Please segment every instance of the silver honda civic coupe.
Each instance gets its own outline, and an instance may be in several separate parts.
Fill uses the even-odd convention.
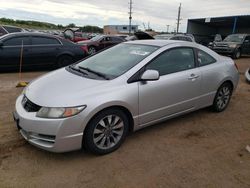
[[[159,122],[209,106],[216,112],[224,111],[229,103],[232,94],[238,85],[239,75],[236,65],[230,58],[221,56],[207,48],[195,43],[179,41],[155,40],[142,40],[140,41],[125,42],[101,52],[70,66],[51,72],[31,82],[17,99],[14,113],[14,118],[21,135],[30,143],[40,148],[54,152],[65,152],[84,148],[96,154],[107,154],[117,149],[125,139],[128,133]]]

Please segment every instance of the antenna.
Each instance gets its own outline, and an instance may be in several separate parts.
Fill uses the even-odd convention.
[[[179,31],[180,21],[183,19],[180,18],[181,12],[181,2],[180,5],[178,9],[178,13],[177,24],[177,34]]]
[[[131,34],[131,29],[132,15],[132,3],[133,5],[132,0],[130,0],[129,3],[129,34]]]

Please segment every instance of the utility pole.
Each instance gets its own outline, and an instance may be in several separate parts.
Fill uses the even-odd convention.
[[[177,34],[179,31],[179,27],[181,19],[180,17],[181,13],[181,2],[180,5],[178,9],[178,13],[177,24]]]
[[[133,5],[132,0],[130,0],[129,3],[129,34],[131,34],[131,29],[132,15],[132,3]]]
[[[167,33],[169,33],[169,29],[170,25],[167,25]]]

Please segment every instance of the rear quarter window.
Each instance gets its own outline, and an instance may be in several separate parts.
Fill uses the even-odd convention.
[[[212,57],[212,56],[205,52],[201,50],[197,50],[197,55],[199,66],[203,66],[215,63],[216,61],[216,59]]]

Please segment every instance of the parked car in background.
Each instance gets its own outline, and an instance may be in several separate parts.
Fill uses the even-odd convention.
[[[214,111],[220,112],[226,109],[230,101],[231,95],[238,85],[239,73],[231,58],[221,56],[209,49],[196,43],[179,41],[161,40],[138,40],[122,43],[94,55],[68,67],[57,70],[37,79],[27,86],[23,93],[17,98],[15,107],[14,118],[21,134],[28,142],[42,149],[54,152],[64,152],[84,148],[96,154],[106,154],[118,149],[130,131],[134,131],[153,124],[209,106],[213,107]]]
[[[39,33],[19,32],[21,33],[14,33],[5,35],[0,38],[0,71],[15,71],[19,70],[19,66],[21,50],[21,48],[23,52],[22,54],[23,70],[32,70],[38,68],[57,68],[65,66],[75,62],[85,57],[87,53],[80,46],[62,38],[56,36],[43,34]]]
[[[21,32],[25,32],[25,30],[19,27],[6,25],[0,25],[0,36],[6,35],[6,34],[10,33]]]
[[[214,42],[213,46],[210,48],[212,49],[216,52],[219,53],[232,56],[235,59],[237,59],[241,57],[241,55],[245,55],[250,54],[250,34],[232,34],[228,36],[221,42]]]
[[[88,54],[92,55],[101,50],[118,44],[122,42],[126,42],[124,41],[126,40],[120,37],[109,35],[99,35],[95,37],[94,37],[89,40],[78,42],[79,45],[83,47],[81,48],[85,48],[86,51],[88,51]]]
[[[178,40],[191,42],[195,42],[195,40],[193,36],[192,35],[180,34],[161,34],[159,35],[155,35],[154,38],[158,40]]]
[[[126,39],[125,37],[126,41],[142,40],[150,40],[154,39],[151,35],[145,32],[139,31],[137,32],[135,32],[134,35],[126,37]]]
[[[78,28],[70,28],[66,29],[63,33],[63,36],[64,38],[72,41],[72,42],[76,42],[88,40],[88,36],[85,36],[84,33],[80,32],[80,29]]]

